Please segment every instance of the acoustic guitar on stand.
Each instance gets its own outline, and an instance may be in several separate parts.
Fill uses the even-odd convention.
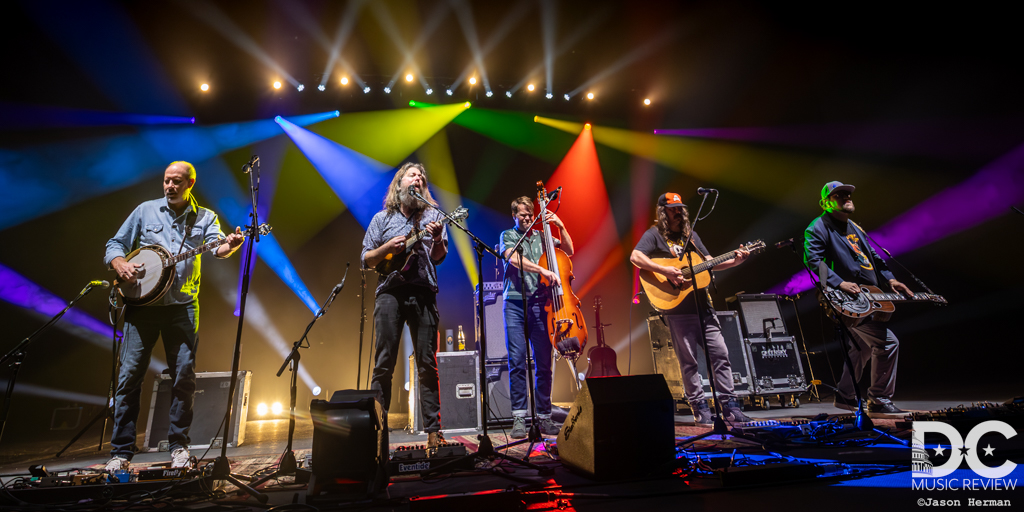
[[[604,327],[611,324],[602,324],[600,314],[602,305],[600,296],[596,296],[594,300],[595,304],[595,318],[597,333],[597,345],[590,348],[587,355],[588,359],[588,365],[586,378],[596,377],[617,376],[621,375],[617,368],[617,355],[613,348],[607,346],[605,342]]]
[[[645,270],[640,270],[639,275],[644,291],[653,307],[660,312],[667,312],[679,306],[690,294],[693,290],[706,288],[710,283],[711,279],[710,270],[716,266],[735,257],[737,249],[714,258],[705,260],[705,257],[695,250],[679,257],[659,258],[650,258],[654,263],[663,266],[672,267],[680,269],[683,277],[689,280],[680,285],[674,285],[662,274]],[[765,244],[761,239],[744,245],[741,248],[753,254],[765,250]],[[693,259],[693,270],[694,274],[691,279],[689,263],[689,254]]]

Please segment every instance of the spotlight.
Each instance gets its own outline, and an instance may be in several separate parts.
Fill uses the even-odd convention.
[[[553,98],[553,94],[552,93],[548,93],[545,95],[546,99],[551,99]]]
[[[570,95],[568,94],[564,94],[563,96],[566,101],[569,101],[570,99]]]
[[[485,93],[486,97],[491,97],[493,96],[493,92],[492,91],[488,91]]]
[[[283,407],[281,403],[279,402],[274,402],[271,407],[271,412],[275,415],[279,415],[283,412]]]
[[[321,84],[319,85],[318,86],[318,90],[322,92],[326,90],[325,85]]]
[[[201,91],[205,92],[209,90],[210,86],[208,85],[210,84],[204,83],[200,86]]]
[[[531,92],[535,90],[535,87],[533,83],[527,85],[527,90]]]
[[[649,98],[645,98],[643,101],[644,106],[645,105],[649,105],[651,104],[651,100]]]
[[[445,95],[451,96],[453,95],[453,91],[450,89],[446,89],[445,93],[447,94]]]
[[[406,81],[408,82],[412,82],[414,77],[413,76],[411,73],[405,76]]]
[[[511,98],[512,96],[512,92],[510,91],[506,91],[506,93],[505,93],[508,98]]]
[[[433,91],[431,88],[429,88],[425,91],[427,95],[431,95]]]
[[[312,390],[313,397],[314,396],[319,396],[322,391],[321,387],[319,386],[315,386]]]
[[[591,124],[589,123],[585,123],[584,128],[587,130],[591,129]]]
[[[469,102],[465,102],[464,104],[464,108],[469,108],[471,107],[471,103]]]
[[[266,415],[268,411],[268,407],[266,403],[259,403],[257,407],[257,415],[262,416]]]
[[[350,82],[349,81],[347,77],[342,77],[340,80],[341,85],[346,85]]]
[[[475,85],[477,82],[476,78],[475,77],[471,77],[469,80],[469,82],[471,85]]]
[[[588,100],[592,100],[594,99],[594,95],[592,92],[587,94],[587,98]]]
[[[304,90],[304,86],[303,84],[299,84],[297,87],[297,90],[300,92]]]
[[[384,91],[386,94],[390,94],[391,90],[390,87],[386,87],[385,86]]]
[[[363,89],[364,94],[365,93],[369,93],[371,89],[370,88],[369,86],[365,86]]]
[[[280,89],[282,85],[280,81],[275,81],[273,84],[274,89]]]

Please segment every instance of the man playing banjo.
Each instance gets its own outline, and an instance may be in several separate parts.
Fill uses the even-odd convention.
[[[188,434],[193,417],[192,405],[195,388],[195,357],[198,341],[198,298],[200,279],[200,258],[189,258],[174,265],[171,285],[166,293],[144,306],[126,306],[121,367],[115,397],[111,457],[106,466],[107,471],[127,470],[135,451],[136,427],[139,414],[141,388],[157,338],[162,337],[168,366],[173,380],[168,432],[173,468],[189,465]],[[131,251],[147,245],[159,245],[173,256],[223,237],[217,215],[208,209],[199,207],[191,193],[196,177],[195,168],[189,162],[175,161],[166,168],[163,178],[164,198],[144,202],[136,208],[106,245],[105,263],[115,270],[121,283],[133,283],[147,272],[160,274],[161,268],[152,268],[128,261],[125,256]],[[239,227],[213,252],[218,259],[230,256],[245,241]]]

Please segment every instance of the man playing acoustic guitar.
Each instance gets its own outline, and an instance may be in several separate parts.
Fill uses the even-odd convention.
[[[172,391],[168,432],[173,468],[189,465],[188,434],[193,418],[193,399],[196,385],[195,358],[198,341],[198,297],[200,281],[200,258],[190,258],[176,264],[170,289],[150,306],[126,306],[123,349],[119,378],[114,400],[114,423],[111,441],[111,457],[106,466],[107,471],[127,470],[135,452],[136,426],[139,413],[141,389],[157,339],[162,337],[172,382]],[[174,255],[223,238],[217,215],[208,209],[199,207],[191,193],[196,177],[195,168],[189,162],[177,161],[166,167],[163,179],[164,198],[145,202],[136,208],[106,245],[105,263],[115,270],[121,283],[134,282],[141,271],[160,274],[160,269],[146,269],[125,259],[129,252],[142,246],[159,245]],[[245,241],[239,227],[213,252],[217,258],[227,258]]]
[[[681,246],[692,232],[686,207],[677,193],[667,193],[659,197],[655,224],[645,232],[631,254],[630,261],[638,268],[663,275],[675,286],[684,289],[691,286],[692,280],[684,277],[680,268],[658,264],[651,258],[678,258],[688,251]],[[693,298],[688,298],[670,311],[664,312],[664,318],[668,325],[680,367],[685,395],[693,413],[695,424],[710,425],[713,421],[698,371],[697,359],[703,351],[697,307]],[[732,369],[720,324],[705,289],[697,292],[702,307],[700,312],[705,320],[705,334],[717,396],[722,405],[723,419],[728,422],[747,422],[752,420],[742,413],[742,406],[734,392]],[[751,254],[742,248],[735,252],[735,257],[719,264],[714,268],[721,269],[738,266]],[[690,243],[690,250],[696,249],[706,260],[711,255],[694,231]],[[695,257],[694,265],[700,262]]]
[[[812,272],[817,273],[819,261],[824,260],[828,267],[827,285],[857,296],[860,292],[859,284],[878,286],[881,276],[894,291],[913,297],[913,293],[907,286],[895,279],[885,263],[869,245],[862,230],[848,218],[855,210],[852,198],[854,186],[832,180],[823,187],[819,204],[825,212],[810,223],[805,232],[804,253],[805,263]],[[859,380],[869,360],[871,364],[871,383],[867,393],[867,413],[897,414],[904,413],[890,401],[895,389],[899,344],[895,335],[881,322],[870,320],[857,326],[849,328],[854,339],[849,355],[854,368],[854,375],[845,364],[833,403],[838,409],[857,410],[858,406],[853,383],[854,378]]]

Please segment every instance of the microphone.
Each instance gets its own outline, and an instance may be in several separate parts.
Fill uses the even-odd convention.
[[[774,247],[777,249],[781,249],[786,247],[793,246],[795,242],[793,237],[779,242],[774,243]]]
[[[350,266],[350,262],[346,262],[346,269],[342,281],[333,288],[330,296],[326,303],[317,316],[321,316],[326,313],[332,303],[343,288],[346,280],[348,271]]]
[[[80,293],[80,295],[84,295],[90,291],[94,287],[98,286],[103,288],[107,288],[111,285],[108,281],[102,280],[93,280],[86,285]]]
[[[548,193],[547,201],[552,201],[553,199],[559,195],[563,187],[559,186],[554,190]]]
[[[242,166],[243,173],[249,173],[254,165],[256,165],[259,161],[259,156],[254,154],[246,164]]]
[[[718,190],[713,188],[698,187],[697,192],[700,195],[705,195],[709,193],[718,193]]]

